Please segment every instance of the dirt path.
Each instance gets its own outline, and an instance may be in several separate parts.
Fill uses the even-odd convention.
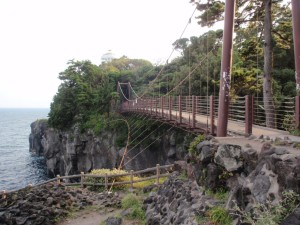
[[[120,214],[122,210],[120,209],[109,208],[101,209],[100,210],[95,208],[93,209],[88,209],[81,210],[79,211],[74,213],[68,218],[57,224],[60,225],[100,225],[102,221],[103,223],[108,217],[112,217]]]

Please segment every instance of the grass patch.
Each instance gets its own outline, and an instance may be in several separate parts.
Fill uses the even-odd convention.
[[[199,224],[203,224],[209,222],[209,219],[206,217],[202,215],[196,215],[195,218],[197,223]]]
[[[214,207],[209,210],[208,209],[208,214],[210,221],[214,223],[214,224],[223,225],[231,225],[233,221],[233,220],[229,213],[225,208],[220,206],[215,206],[217,207]]]
[[[228,199],[229,194],[227,190],[223,188],[221,188],[217,189],[216,191],[214,191],[210,189],[208,189],[206,190],[206,194],[218,200],[225,201]]]
[[[188,176],[186,171],[180,171],[182,172],[178,175],[178,179],[185,181],[188,180]]]
[[[135,194],[129,193],[131,194],[128,194],[122,199],[121,204],[123,209],[130,209],[131,211],[127,217],[127,218],[135,220],[136,219],[140,221],[140,224],[146,224],[146,217],[144,209],[143,211],[141,200]]]

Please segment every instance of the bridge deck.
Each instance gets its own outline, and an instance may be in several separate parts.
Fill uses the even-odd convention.
[[[161,108],[157,108],[156,111],[151,110],[151,108],[143,108],[143,110],[123,110],[126,112],[134,112],[148,115],[154,117],[158,119],[167,121],[173,124],[176,123],[176,126],[181,126],[187,128],[192,129],[192,112],[181,112],[182,118],[180,124],[179,119],[179,111],[175,110],[171,110],[171,120],[170,117],[170,110],[164,109],[164,113],[162,117]],[[256,125],[252,125],[252,134],[258,137],[258,136],[262,135],[272,137],[289,136],[293,137],[288,132],[281,130],[273,129]],[[246,135],[245,128],[245,122],[241,121],[237,121],[229,120],[228,123],[228,133],[230,136],[239,135],[241,136]],[[196,114],[195,117],[195,129],[199,129],[203,131],[209,131],[212,125],[211,120],[208,115]],[[214,126],[216,131],[218,124],[218,120],[217,116],[214,120]]]

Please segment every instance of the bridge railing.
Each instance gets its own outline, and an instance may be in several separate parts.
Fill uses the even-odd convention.
[[[213,96],[164,96],[160,97],[154,97],[146,99],[137,99],[122,106],[123,111],[133,111],[148,114],[157,118],[175,123],[191,129],[201,129],[214,134],[215,132],[215,124],[217,128],[218,104],[218,99]],[[236,123],[240,126],[244,126],[243,134],[252,134],[252,124],[263,126],[266,126],[266,116],[262,98],[255,98],[252,96],[246,96],[242,97],[230,98],[229,113],[229,117],[230,123]],[[273,128],[280,129],[287,129],[287,126],[295,124],[295,98],[286,97],[276,101],[274,114],[275,122]]]
[[[274,118],[273,122],[269,122],[269,126],[274,127],[272,128],[283,130],[287,130],[292,127],[295,123],[295,98],[293,97],[284,97],[276,100],[271,102],[271,98],[266,100],[270,103],[274,102],[274,113],[270,114],[270,116]],[[264,108],[264,101],[262,97],[256,97],[254,101],[254,119],[253,123],[256,125],[263,126],[267,126],[266,117],[266,112]]]

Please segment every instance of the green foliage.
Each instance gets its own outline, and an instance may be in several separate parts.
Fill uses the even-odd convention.
[[[178,177],[178,179],[185,180],[185,181],[188,180],[188,176],[186,171],[184,170],[182,171],[181,172]]]
[[[206,194],[218,200],[225,201],[228,199],[229,194],[228,190],[227,190],[224,188],[218,188],[218,189],[214,191],[209,189],[207,191],[206,189]]]
[[[142,207],[142,204],[139,198],[134,194],[128,194],[122,199],[121,204],[123,209],[131,209],[131,212],[128,217],[130,219],[137,219],[141,221],[143,223],[145,223],[146,215],[145,217],[145,212]]]
[[[95,134],[99,134],[104,127],[106,122],[106,120],[105,116],[98,113],[94,114],[91,114],[87,119],[87,120],[82,122],[81,126],[81,130],[82,132],[89,129],[93,131]]]
[[[113,169],[112,170],[108,169],[95,169],[91,171],[90,174],[96,175],[100,175],[105,176],[105,174],[110,175],[118,175],[127,174],[127,171],[123,170]],[[87,182],[95,184],[99,183],[104,184],[105,184],[105,178],[103,177],[88,177],[86,180]],[[113,178],[109,177],[108,179],[108,183],[116,182],[120,182],[127,181],[130,179],[128,174],[128,176],[121,176]],[[103,185],[101,186],[93,185],[88,188],[92,191],[100,191],[100,192],[105,190],[105,186]],[[119,186],[114,186],[115,189],[125,189],[126,187],[126,185],[117,185]]]
[[[199,224],[206,224],[208,222],[208,218],[203,215],[198,214],[198,215],[195,216],[196,222]]]
[[[197,153],[197,149],[196,148],[199,143],[205,140],[205,136],[202,134],[194,138],[194,140],[190,143],[188,151],[192,154],[195,155]]]
[[[295,119],[294,115],[286,114],[288,115],[284,115],[283,124],[282,126],[284,130],[291,132],[295,131],[296,129],[295,123]]]
[[[280,224],[281,221],[289,215],[298,207],[299,207],[300,199],[300,195],[296,193],[293,191],[287,190],[282,193],[282,199],[279,203],[275,204],[274,204],[270,201],[268,201],[264,204],[256,204],[251,211],[252,212],[247,212],[241,211],[237,206],[236,209],[241,215],[243,221],[252,225],[266,225],[264,224],[273,225]]]
[[[214,207],[209,210],[208,209],[208,214],[210,219],[214,224],[223,225],[231,225],[233,221],[233,220],[229,213],[225,208],[220,206],[215,206],[217,207]]]
[[[68,68],[59,74],[59,78],[62,82],[57,93],[54,97],[50,107],[49,120],[49,126],[63,130],[68,129],[76,123],[79,123],[83,128],[87,126],[88,120],[95,120],[95,117],[99,119],[98,114],[107,115],[109,114],[111,101],[113,96],[111,94],[113,85],[109,82],[109,78],[98,66],[94,65],[89,61],[76,61],[72,60],[68,62]]]
[[[133,207],[139,206],[140,204],[139,198],[134,194],[127,194],[122,200],[121,202],[122,208],[127,209]]]

